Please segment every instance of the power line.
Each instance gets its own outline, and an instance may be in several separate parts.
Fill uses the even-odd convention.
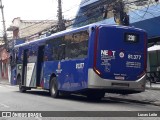
[[[91,6],[89,10],[87,10],[83,13],[83,16],[86,15],[90,14],[90,12],[87,11],[96,12],[97,11],[97,9],[95,9],[95,6],[92,6],[92,7]],[[39,22],[34,24],[27,27],[23,28],[24,29],[28,28],[28,27],[31,27],[37,24],[41,24],[42,23],[43,24],[43,21],[42,22]],[[100,2],[100,4],[103,4],[109,0],[104,0]],[[86,0],[79,5],[82,5],[89,1],[89,0]],[[110,1],[110,3],[107,4],[110,4],[113,3],[113,1]],[[77,18],[75,18],[70,21],[73,21],[74,19],[77,19]],[[78,20],[81,16],[78,17]],[[94,15],[94,16],[97,16],[97,15]],[[88,18],[88,19],[91,19],[91,18]],[[93,20],[94,18],[92,18]],[[94,10],[94,11],[93,10]],[[80,21],[81,22],[81,21]],[[75,25],[75,24],[74,24]],[[36,27],[35,27],[36,28]],[[22,29],[21,30],[22,30]]]
[[[19,30],[23,30],[36,25],[43,24],[44,24],[44,21],[46,21],[50,19],[51,17],[47,19],[33,24],[29,26],[25,27]],[[73,9],[74,6],[76,6],[75,4],[72,8],[61,13],[69,12],[67,11],[70,11],[72,9]],[[79,5],[82,5],[89,1],[90,0],[86,0]],[[38,26],[34,27],[35,28]],[[59,0],[55,0],[57,1]],[[56,18],[56,17],[55,16],[55,18]]]
[[[146,14],[149,8],[151,1],[151,0],[148,2],[148,4],[147,8],[143,16],[143,19]]]
[[[43,21],[38,22],[38,23],[33,24],[24,28],[20,29],[21,30],[28,28],[41,23],[43,24],[43,22],[49,20],[49,18]],[[71,6],[71,9],[67,10],[61,13],[65,13],[71,10],[72,9],[73,9],[74,6],[76,6],[75,4],[72,8]],[[82,5],[89,1],[90,0],[85,0],[84,2],[79,5]],[[51,17],[50,16],[50,18],[51,18]],[[55,16],[55,18],[56,18],[56,17]]]
[[[142,19],[146,18],[145,17],[144,15],[144,17],[136,13],[135,11],[131,10],[132,9],[142,11],[147,13],[153,16],[154,17],[156,17],[153,13],[149,12],[147,11],[149,10],[145,11],[141,9],[131,8],[133,7],[128,6],[126,7],[130,8],[130,12],[131,11]],[[155,21],[155,18],[153,22],[155,22],[157,24],[157,23],[160,24],[160,21],[157,20]]]
[[[40,22],[38,22],[33,24],[29,26],[25,27],[19,30],[21,30],[26,29],[35,25],[40,24],[42,23],[43,25],[46,20],[47,23],[48,19],[49,21],[51,17],[45,20],[41,20]]]
[[[64,21],[62,17],[62,13],[61,0],[56,1],[58,2],[58,13],[57,14],[58,18],[58,22],[57,29],[60,31],[65,29],[65,26]],[[44,23],[44,21],[36,23],[38,24],[38,25],[42,23],[43,25]],[[31,26],[25,27],[25,29],[30,27],[34,25],[30,25]],[[37,24],[33,24],[35,25]],[[35,26],[35,28],[36,28],[36,27]],[[22,30],[22,29],[21,28],[21,30]],[[33,29],[32,28],[32,30],[33,30]],[[39,33],[39,32],[38,31],[38,33]],[[21,32],[21,34],[22,34],[22,33]]]
[[[97,13],[97,11],[100,11],[104,13],[104,12],[108,12],[105,14],[109,14],[107,13],[110,11],[115,10],[115,11],[114,15],[115,14],[119,13],[119,16],[116,17],[119,18],[121,22],[119,23],[126,25],[128,25],[128,22],[126,21],[129,21],[128,18],[129,20],[128,16],[124,11],[124,6],[122,1],[120,1],[120,2],[116,0],[114,1],[113,1],[106,0],[102,1],[98,4],[94,5],[88,9],[84,11],[83,10],[83,14],[78,16],[79,17],[77,17],[71,20],[76,20],[80,22],[76,23],[77,24],[81,22],[82,21],[79,21],[80,18],[81,20],[83,16],[88,16],[93,17],[89,14]],[[107,5],[107,9],[105,8],[102,8],[106,10],[101,10],[103,5],[103,7],[106,5]],[[101,13],[99,12],[99,14],[103,14]],[[107,15],[105,17],[106,19],[107,17]],[[89,19],[84,19],[87,20]]]
[[[78,19],[81,17],[85,15],[88,15],[89,14],[88,10],[89,11],[93,12],[93,10],[97,11],[96,10],[94,7],[90,9],[85,11],[83,15],[78,18]],[[95,19],[93,18],[97,17],[97,15],[92,15],[94,16],[87,17],[89,18],[82,21],[80,21],[77,23],[76,24],[78,24],[82,22],[86,21],[90,19]],[[71,19],[73,20],[77,19],[77,18],[73,18],[75,19]],[[88,0],[84,1],[87,2],[88,2]],[[128,3],[128,4],[132,4],[133,2],[132,3]],[[146,14],[148,11],[147,9]],[[74,25],[75,25],[75,24],[71,24]],[[137,2],[137,1],[136,0],[136,2]],[[125,2],[125,4],[126,4],[126,3]],[[68,11],[69,11],[69,10],[68,9]],[[66,10],[66,12],[67,12],[67,11]],[[63,13],[64,13],[64,12],[63,11]],[[145,14],[144,15],[145,17]],[[142,19],[142,16],[141,17]],[[71,26],[71,25],[70,24],[70,26]]]
[[[77,20],[83,16],[88,16],[92,13],[97,13],[95,12],[100,11],[101,8],[100,7],[103,3],[103,5],[109,0],[104,0],[104,1],[99,3],[98,5],[94,6],[94,4],[91,8],[90,6],[90,9],[88,9],[84,11],[83,10],[83,15],[79,15],[79,16],[71,20],[73,20],[77,19]],[[106,4],[110,4],[112,3],[108,3]]]

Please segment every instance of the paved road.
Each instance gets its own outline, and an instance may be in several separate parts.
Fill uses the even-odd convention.
[[[48,92],[33,90],[34,91],[29,91],[26,93],[20,93],[17,86],[4,85],[0,84],[0,110],[3,111],[160,111],[160,92],[156,90],[147,90],[147,91],[143,93],[125,96],[119,95],[110,94],[106,94],[105,98],[98,102],[93,102],[87,101],[86,97],[81,96],[73,95],[71,97],[56,99],[51,98],[48,93]],[[98,120],[100,120],[98,118],[94,118]],[[144,120],[142,119],[137,119],[140,120]],[[158,120],[156,117],[155,120],[157,119]],[[114,118],[109,118],[112,119]]]

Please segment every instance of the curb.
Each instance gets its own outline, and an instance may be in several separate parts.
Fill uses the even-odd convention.
[[[5,85],[11,85],[8,83],[0,83],[0,84]]]
[[[6,82],[0,81],[0,84],[7,85],[12,85],[8,82]]]
[[[160,90],[160,87],[158,87],[146,86],[146,89],[151,90]]]
[[[160,106],[160,102],[152,102],[152,104],[156,106]]]

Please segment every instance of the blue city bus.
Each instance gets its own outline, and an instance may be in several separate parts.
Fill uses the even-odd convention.
[[[56,98],[67,93],[76,93],[85,95],[89,98],[94,99],[100,99],[105,96],[105,92],[109,93],[128,94],[143,92],[145,89],[146,74],[147,52],[147,35],[145,31],[137,28],[125,26],[111,25],[95,24],[91,24],[83,27],[71,29],[56,33],[50,36],[32,41],[15,46],[14,50],[16,55],[16,66],[15,79],[17,84],[19,84],[19,88],[20,92],[24,92],[33,88],[39,88],[44,89],[49,91],[52,97]]]

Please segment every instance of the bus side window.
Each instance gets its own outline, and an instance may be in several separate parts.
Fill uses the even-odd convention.
[[[87,41],[83,41],[79,43],[80,42],[68,44],[66,48],[66,57],[70,59],[83,58],[85,58],[87,56],[88,48],[88,41],[86,40]]]
[[[58,53],[57,50],[58,52],[58,47],[56,46],[54,46],[52,50],[52,60],[58,60]]]
[[[58,48],[57,46],[54,46],[54,42],[51,40],[49,41],[48,41],[44,49],[44,61],[48,61],[57,60],[57,56]]]
[[[66,47],[66,57],[69,59],[79,59],[87,57],[88,49],[88,43],[89,33],[86,31],[82,31],[69,35],[66,36],[66,41],[68,41]]]
[[[65,44],[61,44],[60,46],[59,44],[58,51],[58,60],[66,59],[65,58],[65,51],[66,45]]]
[[[83,41],[79,43],[79,53],[78,58],[85,58],[87,56],[88,50],[88,40],[84,41]]]
[[[67,53],[66,56],[68,59],[77,58],[78,54],[78,50],[79,48],[77,43],[71,43],[67,45],[66,52]]]
[[[48,42],[45,46],[44,50],[43,61],[48,61],[48,52],[50,52],[50,50],[48,48],[48,44],[49,46]],[[39,52],[35,53],[38,54],[38,53]]]

